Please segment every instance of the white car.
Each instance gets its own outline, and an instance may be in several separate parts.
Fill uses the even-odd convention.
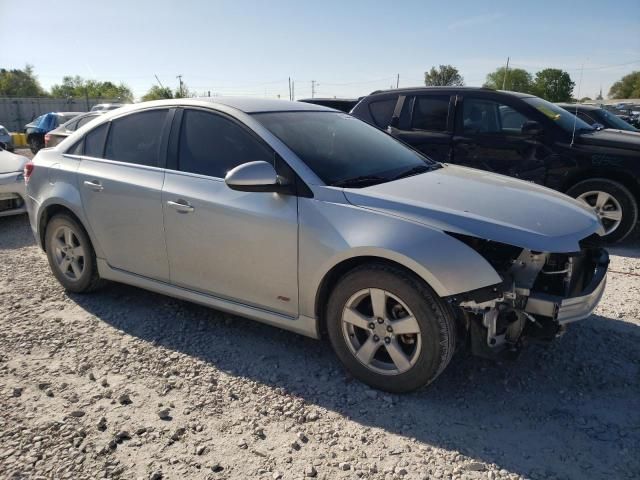
[[[26,157],[14,154],[10,152],[0,148],[0,217],[19,214],[26,213],[24,171],[25,166],[29,161]]]

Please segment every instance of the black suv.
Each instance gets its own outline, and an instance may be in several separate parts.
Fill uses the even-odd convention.
[[[566,193],[592,207],[600,217],[606,231],[605,240],[611,242],[626,238],[634,229],[638,220],[638,203],[640,199],[640,134],[607,130],[598,131],[562,108],[535,96],[482,88],[446,87],[426,87],[373,92],[354,107],[351,114],[391,134],[437,161],[453,163],[490,171],[534,182]]]

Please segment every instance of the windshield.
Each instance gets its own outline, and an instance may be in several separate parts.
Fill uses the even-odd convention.
[[[611,128],[630,131],[638,131],[637,129],[617,116],[603,109],[598,112],[604,121],[603,123]]]
[[[253,114],[255,118],[284,143],[328,185],[347,186],[365,186],[390,181],[401,176],[421,173],[439,165],[423,156],[381,131],[349,115],[336,112],[276,112]]]
[[[567,132],[572,132],[575,124],[576,131],[593,131],[594,129],[588,124],[565,109],[547,101],[537,97],[526,97],[523,100],[535,108],[557,124]]]

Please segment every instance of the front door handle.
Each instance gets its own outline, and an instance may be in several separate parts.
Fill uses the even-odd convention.
[[[167,205],[175,209],[176,210],[181,213],[190,213],[194,211],[194,207],[187,202],[183,200],[179,200],[175,202],[173,201],[167,201]]]
[[[102,191],[104,188],[100,183],[99,181],[95,180],[91,181],[84,181],[84,185],[89,188],[95,191]]]

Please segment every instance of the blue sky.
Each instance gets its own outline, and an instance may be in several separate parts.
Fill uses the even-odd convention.
[[[625,74],[640,69],[640,0],[594,1],[481,2],[475,1],[401,1],[321,0],[309,1],[189,0],[121,1],[65,0],[61,2],[30,0],[27,6],[18,0],[0,0],[0,68],[19,68],[32,63],[43,86],[49,87],[68,74],[127,83],[138,97],[156,82],[155,73],[165,85],[176,86],[178,73],[192,90],[217,94],[288,97],[288,76],[294,80],[297,99],[311,96],[311,80],[318,81],[317,96],[356,96],[395,85],[395,76],[400,73],[400,86],[421,85],[424,71],[443,62],[458,67],[469,85],[481,85],[487,74],[511,57],[511,64],[533,72],[547,66],[567,69],[578,84],[581,64],[585,64],[580,96],[596,96],[601,84],[605,95],[613,82]]]

